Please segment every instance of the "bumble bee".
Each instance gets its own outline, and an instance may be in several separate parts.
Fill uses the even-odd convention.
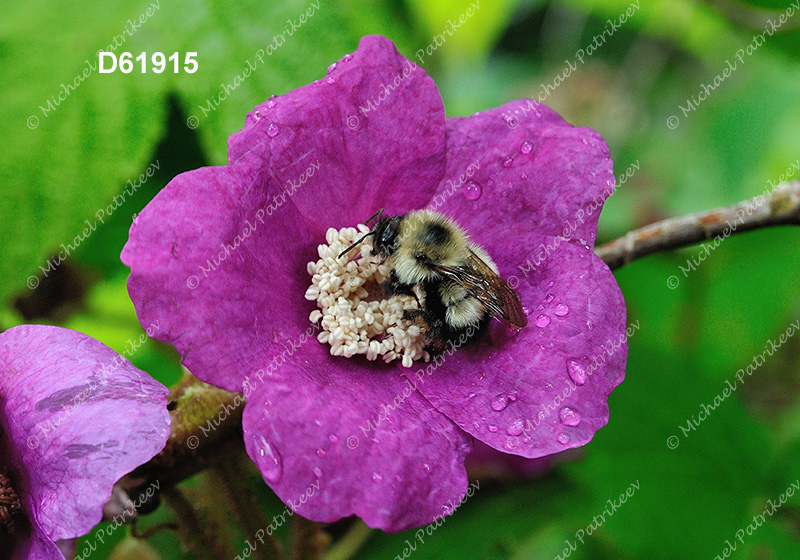
[[[483,248],[471,242],[468,236],[455,222],[436,212],[429,210],[414,211],[402,216],[382,217],[382,209],[367,220],[367,225],[375,220],[374,228],[340,254],[340,258],[369,236],[374,236],[372,254],[384,257],[391,268],[390,279],[382,285],[385,295],[404,294],[418,298],[413,288],[420,287],[424,296],[424,304],[420,310],[406,312],[406,318],[421,320],[427,332],[426,349],[433,354],[441,354],[447,347],[476,339],[485,331],[492,317],[497,317],[513,327],[522,329],[527,323],[519,297],[512,287],[499,276],[497,267]]]

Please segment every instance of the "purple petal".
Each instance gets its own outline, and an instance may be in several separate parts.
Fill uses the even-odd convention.
[[[421,386],[420,391],[438,409],[479,440],[499,450],[531,458],[539,457],[585,444],[608,420],[608,394],[623,380],[627,353],[627,339],[625,335],[625,304],[620,290],[609,268],[589,250],[569,242],[555,243],[556,238],[504,236],[498,243],[496,255],[502,255],[504,264],[524,259],[527,251],[542,244],[555,247],[549,257],[525,276],[509,278],[511,285],[516,286],[524,307],[529,313],[527,326],[518,332],[509,330],[495,320],[490,337],[473,346],[466,346],[443,358],[441,365],[432,372],[433,380]]]
[[[469,478],[487,479],[510,478],[536,478],[546,475],[559,463],[573,459],[580,454],[580,450],[569,450],[559,453],[533,459],[529,459],[497,450],[479,441],[474,441],[472,451],[466,460],[466,466]]]
[[[275,212],[266,211],[270,198],[279,192],[277,185],[250,165],[205,168],[182,174],[171,181],[138,216],[130,231],[130,238],[122,253],[122,261],[132,269],[127,286],[142,325],[158,323],[157,337],[174,345],[183,357],[184,364],[200,379],[232,391],[241,391],[245,377],[282,350],[288,336],[299,327],[309,325],[308,316],[313,307],[303,298],[310,281],[307,271],[307,262],[316,258],[316,245],[325,239],[312,237],[296,208],[289,203]]]
[[[65,557],[58,545],[45,535],[41,528],[34,523],[29,535],[25,535],[26,538],[19,540],[14,550],[10,560],[64,560]],[[3,550],[3,554],[9,551]]]
[[[598,220],[603,201],[613,192],[614,178],[607,145],[597,133],[587,128],[575,128],[546,106],[538,105],[538,116],[527,108],[529,102],[520,100],[464,118],[447,118],[447,171],[428,207],[452,216],[476,238],[502,237],[507,232],[560,236],[583,241],[590,247],[594,246]]]
[[[13,455],[12,463],[22,475],[18,491],[24,508],[51,540],[68,539],[85,534],[101,520],[103,504],[107,501],[117,480],[158,453],[164,446],[169,435],[170,421],[166,405],[167,389],[103,344],[81,333],[57,327],[27,325],[10,329],[0,335],[0,394],[2,398],[0,419]]]
[[[291,202],[297,206],[317,238],[322,239],[328,227],[354,226],[384,206],[389,214],[403,213],[422,206],[429,200],[444,173],[445,131],[444,108],[435,84],[425,71],[401,55],[391,41],[381,36],[362,37],[358,50],[335,64],[327,77],[259,105],[249,115],[243,130],[231,136],[229,142],[229,162],[236,163],[247,152],[256,152],[264,161],[262,171],[292,194]],[[297,188],[300,162],[320,162],[316,181]]]
[[[254,379],[255,392],[248,397],[243,420],[247,452],[260,468],[265,480],[285,503],[302,516],[321,522],[330,522],[355,513],[369,525],[392,532],[423,525],[447,514],[468,488],[463,460],[471,447],[471,439],[438,412],[403,379],[397,368],[333,357],[312,336],[300,360],[293,356],[262,382]]]

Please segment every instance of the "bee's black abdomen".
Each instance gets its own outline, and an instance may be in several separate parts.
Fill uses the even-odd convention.
[[[441,280],[424,283],[425,295],[425,302],[423,318],[429,327],[428,342],[425,349],[433,356],[440,355],[446,351],[466,345],[482,337],[491,321],[491,316],[488,312],[483,315],[477,324],[460,327],[454,327],[445,320],[447,307],[443,302],[441,296]]]

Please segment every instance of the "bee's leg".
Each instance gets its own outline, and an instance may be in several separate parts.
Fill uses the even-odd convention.
[[[423,322],[427,323],[424,318],[425,312],[420,309],[408,309],[404,311],[404,318],[408,320],[415,320],[419,319]]]
[[[394,295],[405,295],[414,297],[414,298],[418,305],[421,306],[418,296],[413,289],[415,285],[409,284],[404,284],[400,282],[394,270],[392,270],[390,279],[381,283],[382,290],[387,297],[390,297]]]

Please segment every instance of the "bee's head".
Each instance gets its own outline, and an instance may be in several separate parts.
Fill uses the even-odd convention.
[[[402,216],[394,216],[396,217],[383,218],[379,219],[373,231],[374,239],[372,255],[381,255],[385,257],[389,256],[394,252],[402,218]]]
[[[400,223],[404,217],[400,216],[381,218],[383,208],[371,216],[366,222],[367,226],[374,220],[376,220],[376,225],[371,231],[363,236],[338,255],[339,259],[361,243],[366,237],[373,236],[375,240],[373,244],[372,255],[381,255],[386,258],[394,252],[397,238],[399,233]]]

